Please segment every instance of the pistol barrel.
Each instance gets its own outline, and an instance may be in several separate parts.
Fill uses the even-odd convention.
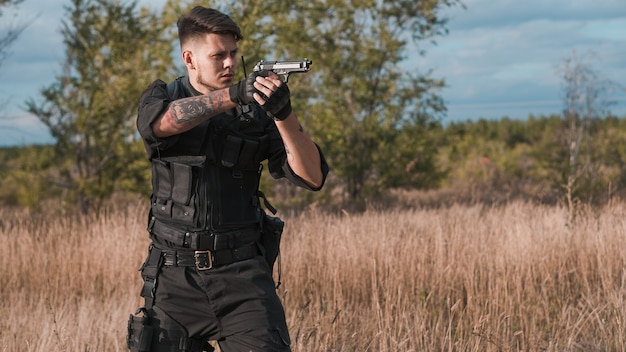
[[[310,66],[313,61],[306,59],[299,61],[261,61],[255,65],[254,70],[256,72],[265,70],[272,71],[277,74],[286,75],[297,72],[306,72],[310,71]]]

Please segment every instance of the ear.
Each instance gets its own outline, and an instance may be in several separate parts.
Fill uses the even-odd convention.
[[[195,68],[193,54],[193,52],[189,50],[183,50],[182,54],[182,58],[184,63],[188,70],[194,70]]]

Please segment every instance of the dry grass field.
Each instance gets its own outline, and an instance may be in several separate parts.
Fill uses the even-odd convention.
[[[621,203],[582,213],[574,227],[566,226],[566,209],[518,202],[496,207],[458,205],[440,209],[414,209],[331,215],[312,209],[299,216],[289,216],[283,243],[281,296],[286,307],[294,351],[626,351],[626,207]],[[0,298],[0,351],[124,351],[127,317],[141,304],[139,268],[146,254],[145,209],[139,206],[107,211],[89,220],[32,216],[27,213],[0,208]]]

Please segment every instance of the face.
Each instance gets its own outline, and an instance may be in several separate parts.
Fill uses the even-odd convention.
[[[237,54],[238,50],[237,43],[233,35],[225,34],[212,34],[205,34],[203,37],[191,40],[184,45],[182,55],[185,64],[187,68],[191,84],[197,90],[203,95],[215,90],[229,87],[233,84],[233,80],[237,64]]]

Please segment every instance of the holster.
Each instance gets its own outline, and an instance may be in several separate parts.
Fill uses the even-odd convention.
[[[265,213],[262,220],[261,243],[264,249],[264,256],[271,270],[273,270],[274,265],[280,252],[280,242],[284,227],[284,223],[280,218],[266,214]]]
[[[128,323],[127,346],[130,351],[135,352],[149,352],[151,348],[153,332],[154,328],[150,324],[150,319],[145,308],[141,308],[134,314],[130,315]],[[143,317],[138,315],[143,312]]]
[[[137,310],[135,314],[131,314],[128,321],[127,342],[128,349],[132,352],[151,352],[153,338],[158,334],[151,319],[154,297],[154,293],[156,289],[158,275],[163,263],[162,251],[150,245],[147,258],[140,269],[144,283],[141,290],[141,295],[145,300],[145,305]]]

